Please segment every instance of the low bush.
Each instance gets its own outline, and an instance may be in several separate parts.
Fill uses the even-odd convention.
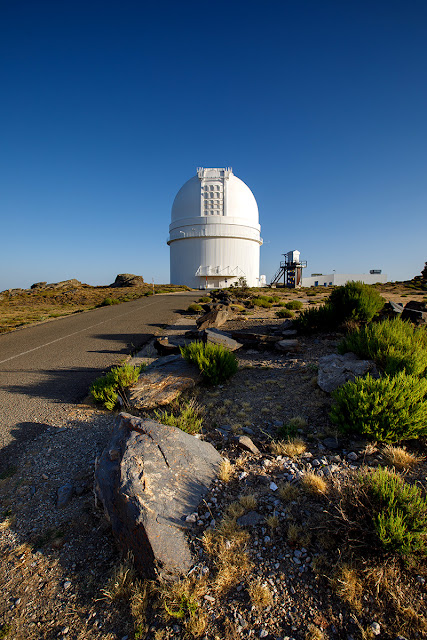
[[[301,310],[303,306],[303,304],[301,301],[297,300],[292,300],[286,303],[286,308],[290,310]]]
[[[350,319],[365,323],[369,323],[373,318],[383,307],[385,303],[385,299],[371,286],[358,281],[351,281],[342,286],[338,287],[333,290],[329,297],[329,302],[339,323]]]
[[[293,311],[292,311],[288,309],[281,309],[277,311],[276,311],[275,315],[280,318],[292,318],[294,315]]]
[[[252,304],[259,307],[264,308],[271,308],[272,304],[272,302],[266,297],[257,297],[252,299]]]
[[[103,299],[99,306],[109,306],[113,305],[120,304],[120,301],[117,299],[107,297]]]
[[[123,403],[126,403],[125,393],[128,388],[138,380],[139,374],[143,366],[136,367],[126,364],[119,367],[115,367],[104,376],[97,378],[90,387],[89,391],[94,401],[101,404],[108,410],[113,410],[119,401],[119,396]]]
[[[181,348],[181,355],[188,361],[196,364],[204,377],[210,384],[215,385],[225,381],[237,372],[238,367],[237,360],[234,354],[226,349],[221,345],[217,345],[210,343],[205,344],[199,341],[195,341]]]
[[[297,326],[301,333],[309,333],[334,329],[349,323],[353,324],[369,323],[382,308],[385,302],[384,298],[372,287],[359,282],[348,282],[346,285],[333,289],[325,304],[317,308],[310,308],[302,311],[297,321]]]
[[[372,501],[372,516],[374,528],[382,546],[385,550],[405,555],[421,552],[425,553],[427,538],[427,500],[418,486],[412,486],[403,480],[401,476],[395,472],[379,467],[375,472],[362,474],[360,478],[363,487]]]
[[[202,312],[202,306],[199,304],[193,303],[188,306],[187,311],[193,313],[199,313],[201,310]]]
[[[391,320],[387,319],[378,323],[373,323],[368,326],[362,327],[351,333],[341,342],[338,348],[340,353],[355,352],[359,357],[372,359],[386,373],[393,375],[402,370],[409,374],[419,375],[425,375],[427,368],[427,331],[422,327],[415,327],[410,323],[397,318]]]
[[[420,379],[413,375],[409,375],[402,371],[394,377],[387,375],[379,379],[372,378],[369,374],[364,378],[357,378],[352,382],[348,382],[331,394],[334,400],[330,415],[331,419],[342,432],[358,432],[379,441],[392,443],[407,439],[414,439],[427,434],[427,379]]]
[[[310,308],[303,310],[295,322],[295,324],[299,332],[303,334],[308,334],[320,331],[325,331],[329,330],[335,326],[335,320],[332,308],[328,305],[325,304],[317,308]]]
[[[199,304],[200,303],[207,303],[211,301],[211,298],[208,296],[204,296],[198,299]]]

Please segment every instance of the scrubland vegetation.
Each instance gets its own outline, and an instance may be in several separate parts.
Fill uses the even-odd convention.
[[[351,636],[356,640],[372,639],[379,628],[383,640],[427,638],[426,594],[427,516],[425,450],[427,431],[427,330],[400,319],[381,319],[379,315],[388,293],[399,287],[401,295],[422,295],[424,291],[392,284],[373,287],[352,283],[342,288],[289,292],[284,290],[261,296],[259,291],[235,287],[239,315],[265,313],[264,319],[293,316],[303,344],[303,352],[276,365],[277,353],[244,358],[213,346],[192,342],[181,354],[199,367],[207,383],[164,409],[151,412],[150,417],[193,434],[202,432],[224,455],[216,487],[199,508],[200,522],[190,540],[198,552],[195,572],[175,582],[144,580],[134,572],[131,557],[117,563],[109,578],[100,588],[102,601],[133,619],[129,638],[143,639],[198,638],[237,640],[254,628],[254,638],[275,619],[281,621],[269,637],[291,637],[301,640],[327,640]],[[340,353],[350,351],[377,363],[379,378],[369,376],[344,384],[330,398],[316,386],[317,362],[309,353],[332,352],[337,346]],[[92,396],[115,410],[138,372],[123,368],[93,384]],[[239,450],[233,437],[244,434],[247,428],[262,453],[258,456]],[[262,522],[250,528],[239,524],[238,519],[255,510],[262,515]],[[306,572],[299,575],[296,552],[310,557]],[[297,627],[295,609],[307,616]],[[332,440],[335,448],[328,452],[324,440]],[[284,477],[284,467],[294,470],[291,478]],[[227,441],[220,432],[227,428],[230,435]],[[278,483],[275,489],[270,488],[272,478]]]

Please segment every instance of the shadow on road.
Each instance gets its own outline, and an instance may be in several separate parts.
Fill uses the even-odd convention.
[[[79,403],[87,396],[89,387],[93,380],[103,374],[104,370],[100,368],[78,368],[41,370],[38,373],[41,379],[31,383],[20,383],[4,385],[0,385],[0,389],[9,393],[26,395],[31,398],[44,398],[55,402],[70,403]],[[22,373],[32,374],[32,371],[23,371]]]
[[[126,355],[140,349],[144,345],[153,337],[153,334],[144,333],[138,334],[121,334],[114,333],[110,334],[97,334],[93,336],[96,340],[110,341],[118,343],[122,343],[123,347],[119,349],[114,345],[111,350],[107,349],[99,350],[91,350],[87,353],[104,353],[121,354]]]

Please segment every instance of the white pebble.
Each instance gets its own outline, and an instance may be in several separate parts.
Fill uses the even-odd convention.
[[[371,623],[370,628],[373,634],[377,636],[378,634],[379,636],[381,632],[381,628],[379,623],[374,621],[374,622]]]

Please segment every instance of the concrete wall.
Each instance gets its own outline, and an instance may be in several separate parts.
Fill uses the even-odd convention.
[[[388,281],[387,274],[342,274],[335,273],[331,274],[325,274],[302,278],[302,287],[326,286],[330,285],[339,286],[343,285],[350,281],[360,281],[366,284],[384,283]]]

